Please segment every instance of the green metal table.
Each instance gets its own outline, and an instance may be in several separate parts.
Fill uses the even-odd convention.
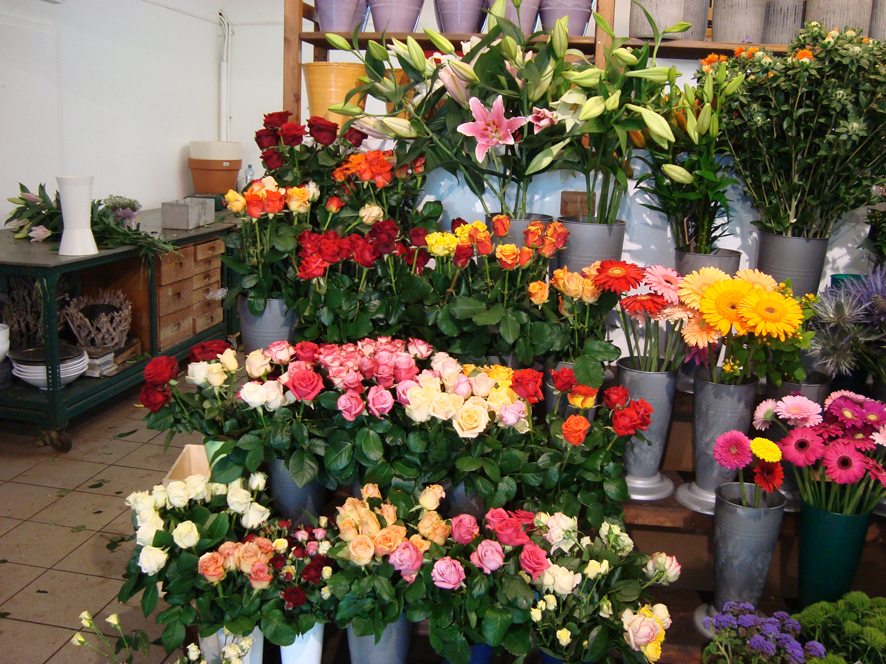
[[[35,423],[46,431],[46,440],[54,447],[62,451],[70,451],[72,439],[64,430],[71,418],[96,406],[141,382],[143,370],[149,360],[136,362],[110,377],[92,378],[83,376],[66,386],[61,385],[59,368],[58,307],[56,294],[59,278],[63,274],[118,261],[132,261],[139,270],[144,259],[148,269],[150,329],[150,346],[147,353],[152,357],[160,353],[157,324],[156,256],[141,257],[137,247],[125,247],[103,250],[93,256],[58,256],[56,243],[35,243],[14,239],[12,231],[0,231],[0,275],[20,275],[33,277],[41,291],[43,309],[42,322],[47,359],[49,389],[45,391],[16,380],[10,388],[0,391],[0,419]],[[163,231],[161,238],[177,246],[226,234],[235,225],[227,222],[218,222],[190,231]],[[181,359],[196,342],[225,337],[225,326],[222,322],[162,352]]]

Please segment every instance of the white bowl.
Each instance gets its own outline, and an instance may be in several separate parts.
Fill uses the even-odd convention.
[[[85,358],[60,364],[59,368],[62,373],[70,373],[79,370],[88,366],[88,359]],[[46,365],[21,365],[13,361],[14,368],[21,373],[35,374],[42,375],[46,373]]]
[[[48,379],[45,374],[36,376],[32,375],[23,375],[14,368],[12,373],[25,382],[42,390],[48,390]],[[83,374],[86,370],[85,366],[81,371],[70,375],[61,375],[61,385],[64,386],[72,382]]]

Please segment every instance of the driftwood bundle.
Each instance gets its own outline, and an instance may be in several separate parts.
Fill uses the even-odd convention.
[[[90,357],[98,357],[120,349],[125,345],[131,322],[131,301],[120,291],[100,291],[97,296],[81,296],[73,299],[65,310],[64,315],[80,346],[85,350]],[[105,311],[100,311],[102,304]]]
[[[10,326],[10,344],[12,349],[21,349],[42,345],[44,337],[42,319],[42,291],[34,279],[28,276],[10,276],[8,282],[8,299],[0,309],[0,320]],[[62,311],[69,299],[72,283],[72,275],[64,274],[59,280],[56,294],[58,310]],[[60,332],[66,322],[60,315],[58,323]]]

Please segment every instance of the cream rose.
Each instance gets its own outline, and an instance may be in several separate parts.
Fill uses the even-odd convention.
[[[217,357],[225,370],[230,373],[236,372],[239,366],[236,356],[236,353],[233,349],[229,348]]]
[[[358,215],[365,225],[371,225],[382,219],[384,212],[380,206],[374,204],[366,204],[358,211]]]
[[[186,478],[185,483],[187,485],[189,493],[189,498],[192,500],[206,500],[211,497],[211,493],[208,488],[208,479],[206,476],[197,474],[198,475],[192,475]]]
[[[469,378],[473,394],[484,398],[487,397],[495,386],[496,381],[488,376],[485,372],[482,372],[477,375]]]
[[[431,400],[429,411],[430,416],[443,421],[449,420],[454,417],[458,408],[463,404],[453,400],[450,396],[455,396],[458,400],[464,402],[458,395],[451,395],[447,393],[439,393]]]
[[[180,548],[185,549],[191,548],[196,546],[200,539],[200,534],[196,525],[192,521],[188,520],[180,523],[176,526],[172,533],[173,540]]]
[[[265,491],[267,480],[267,475],[262,472],[251,473],[248,482],[249,489],[253,491]]]
[[[256,381],[246,383],[242,386],[238,394],[239,398],[243,400],[248,406],[255,409],[259,408],[265,404],[267,396],[264,384]]]
[[[587,565],[584,572],[587,578],[592,580],[601,575],[605,575],[609,570],[609,561],[604,559],[602,563],[596,560],[590,560]]]
[[[152,497],[155,507],[158,509],[167,507],[168,502],[166,486],[161,485],[154,485],[152,492]]]
[[[655,618],[661,622],[663,628],[666,629],[670,628],[672,621],[666,605],[659,603],[652,606],[650,610]]]
[[[365,535],[358,535],[348,543],[348,557],[351,562],[359,566],[365,566],[372,561],[375,551],[375,547],[371,538]]]
[[[541,581],[545,590],[551,590],[555,593],[561,595],[568,595],[581,581],[582,576],[558,565],[552,565],[542,574]]]
[[[270,381],[264,384],[265,400],[265,406],[268,411],[275,411],[287,403],[286,395],[284,393],[283,387],[278,381]]]
[[[256,502],[252,502],[246,511],[242,514],[241,521],[241,525],[245,528],[250,529],[254,529],[265,523],[268,519],[270,515],[270,510]]]
[[[125,500],[125,504],[132,510],[137,513],[149,509],[153,509],[155,505],[154,499],[150,493],[146,491],[132,492]]]
[[[144,546],[152,545],[154,536],[157,531],[164,529],[164,524],[159,514],[155,514],[153,519],[145,521],[138,529],[136,533],[136,539],[137,545]]]
[[[249,376],[253,378],[260,378],[270,370],[270,363],[269,358],[265,357],[261,349],[257,349],[251,353],[246,357],[245,364],[246,371]]]
[[[186,377],[186,381],[201,388],[208,386],[207,375],[209,367],[209,363],[204,361],[200,362],[194,362],[188,365],[188,373]]]
[[[452,420],[454,428],[460,437],[465,438],[475,438],[484,431],[489,422],[489,417],[487,409],[474,403],[469,402],[462,406],[458,411]]]
[[[252,502],[252,496],[250,492],[238,485],[233,484],[228,488],[227,499],[227,504],[231,510],[239,514],[245,513],[249,508]]]
[[[165,565],[169,555],[162,549],[148,545],[143,547],[142,551],[140,552],[138,564],[143,573],[149,575],[153,575],[159,572]]]
[[[421,507],[427,510],[436,510],[440,504],[440,500],[446,496],[445,490],[439,484],[434,484],[426,487],[421,493],[419,499],[419,503]]]
[[[557,638],[561,646],[565,647],[571,642],[572,636],[569,630],[564,627],[556,632]]]
[[[409,389],[406,394],[409,404],[405,408],[406,413],[409,418],[416,422],[427,422],[430,418],[430,412],[432,399],[426,390],[418,385]]]
[[[167,499],[170,506],[177,508],[181,508],[185,507],[190,499],[191,493],[187,484],[183,481],[170,481],[166,488],[167,494]]]
[[[227,379],[227,374],[223,366],[217,363],[213,363],[208,366],[205,379],[208,384],[213,387],[219,387],[223,385]]]
[[[502,407],[512,405],[514,401],[508,393],[508,390],[495,389],[488,394],[486,398],[486,402],[488,409],[492,411],[497,415],[499,414]]]

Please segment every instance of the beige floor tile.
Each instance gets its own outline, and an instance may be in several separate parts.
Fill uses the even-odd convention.
[[[5,619],[0,626],[0,651],[3,657],[3,661],[12,664],[41,664],[67,643],[73,634],[74,630],[32,623],[11,619]]]
[[[107,664],[108,658],[102,659],[97,653],[85,647],[76,648],[71,644],[60,649],[46,664]],[[161,647],[151,646],[149,653],[145,658],[140,654],[136,654],[133,660],[133,664],[162,664],[167,661],[167,655]],[[84,635],[91,641],[96,640],[95,635]],[[175,662],[180,653],[179,653],[169,662]],[[111,641],[112,646],[115,641]]]
[[[135,546],[135,542],[120,542],[113,552],[106,547],[117,536],[107,533],[95,533],[92,537],[53,566],[53,569],[116,579],[122,578],[127,563]]]
[[[13,528],[21,524],[22,522],[21,520],[12,518],[0,517],[0,535],[4,534]]]
[[[151,640],[157,639],[161,636],[164,626],[157,623],[155,619],[156,615],[170,607],[166,603],[160,600],[154,613],[146,618],[143,613],[140,603],[142,595],[138,595],[128,602],[123,604],[116,600],[112,600],[96,617],[96,625],[100,626],[102,633],[109,636],[115,634],[111,625],[106,622],[106,618],[113,613],[117,614],[121,626],[125,632],[137,629],[145,630]]]
[[[85,610],[94,615],[98,613],[117,596],[123,581],[53,570],[48,570],[2,605],[2,611],[10,613],[10,617],[63,628],[76,629],[80,627],[79,614]]]
[[[202,434],[198,432],[192,433],[176,433],[171,440],[169,446],[171,448],[181,448],[188,444],[203,444]],[[161,435],[147,442],[153,445],[165,446],[166,437],[168,432],[161,432]]]
[[[20,519],[27,519],[46,507],[58,500],[57,489],[27,484],[20,484],[13,482],[8,482],[0,486],[0,517],[10,517]]]
[[[133,534],[135,530],[132,524],[132,515],[131,511],[127,509],[110,523],[102,528],[102,532],[109,533],[116,535],[121,535],[128,536]]]
[[[37,445],[32,437],[26,441],[14,436],[7,436],[4,431],[0,444],[0,482],[12,479],[41,462],[54,457],[58,453],[50,447]],[[5,421],[1,426],[6,426]]]
[[[116,466],[111,466],[76,488],[81,491],[100,493],[106,495],[116,495],[125,497],[134,491],[150,489],[161,481],[166,473],[157,471]],[[93,486],[100,483],[102,486]]]
[[[0,604],[6,601],[31,582],[46,571],[44,568],[24,565],[9,562],[2,565],[2,574],[0,574]],[[2,623],[0,623],[0,629],[2,629]]]
[[[30,520],[41,523],[53,523],[58,525],[71,527],[84,526],[88,530],[99,531],[124,512],[129,512],[129,508],[125,504],[123,497],[119,496],[107,496],[90,492],[74,491],[64,496],[47,508],[33,516]]]
[[[65,458],[105,464],[112,464],[140,447],[139,443],[121,440],[117,440],[106,438],[89,438],[84,435],[74,440],[72,450],[65,454]]]
[[[106,437],[116,440],[120,440],[139,443],[149,442],[157,437],[165,434],[165,432],[147,428],[145,424],[130,419],[122,418],[114,429],[108,429]]]
[[[62,456],[56,456],[41,463],[22,473],[16,477],[16,482],[65,489],[73,489],[104,470],[107,466],[103,464],[68,459]]]
[[[30,522],[26,522],[0,537],[0,558],[12,562],[48,568],[57,563],[88,539],[93,533],[87,531],[73,532],[71,528]]]
[[[128,467],[162,471],[167,472],[171,469],[177,458],[182,451],[178,448],[169,447],[165,451],[163,446],[149,444],[145,444],[115,463],[115,465]]]

